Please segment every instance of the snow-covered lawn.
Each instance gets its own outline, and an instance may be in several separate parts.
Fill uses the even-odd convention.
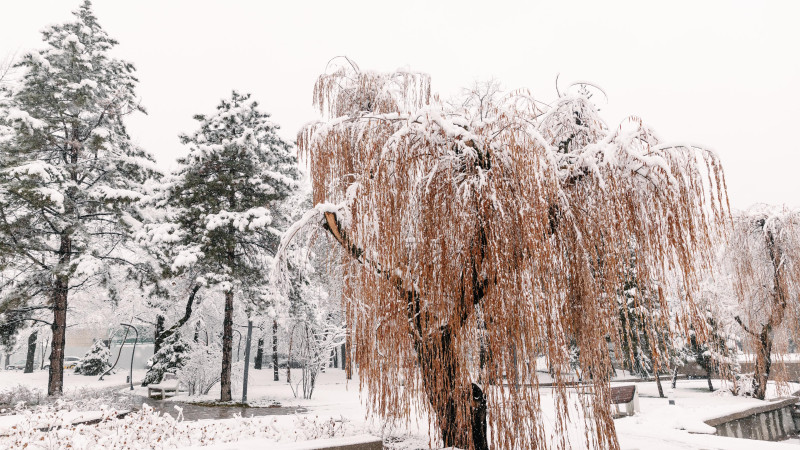
[[[617,419],[615,422],[622,449],[739,449],[743,450],[762,449],[796,449],[800,441],[767,442],[714,436],[714,429],[705,424],[705,420],[726,415],[761,405],[766,402],[750,398],[735,397],[720,391],[709,393],[706,380],[679,380],[673,395],[676,405],[669,405],[667,398],[659,398],[655,382],[639,383],[640,401],[640,413],[632,417]],[[775,385],[769,385],[768,398],[775,398],[797,390],[799,385],[793,384],[785,392],[776,392]],[[666,395],[669,388],[669,382],[663,383]],[[719,380],[714,380],[715,389],[720,386]]]
[[[126,385],[127,376],[130,374],[129,370],[116,370],[116,372],[107,376],[101,382],[98,376],[86,376],[74,373],[73,369],[64,369],[64,389],[67,393],[70,389],[83,388],[100,389]],[[48,375],[48,370],[37,370],[32,373],[26,374],[19,370],[0,370],[0,390],[8,389],[20,384],[31,388],[37,388],[42,390],[46,393],[47,389]],[[146,371],[144,370],[133,370],[134,385],[140,383]]]
[[[0,424],[24,421],[25,430],[13,436],[0,437],[0,448],[17,445],[24,441],[32,444],[27,448],[59,448],[68,442],[75,448],[149,448],[157,444],[159,448],[176,448],[223,444],[219,448],[238,448],[237,442],[254,448],[309,439],[332,438],[356,439],[365,434],[383,436],[390,448],[407,449],[428,449],[429,436],[424,418],[393,429],[382,427],[378,420],[369,419],[359,393],[358,379],[346,380],[342,370],[329,369],[321,374],[312,399],[295,398],[291,387],[285,382],[285,369],[280,372],[281,381],[274,383],[272,370],[252,370],[248,392],[251,405],[279,404],[305,408],[301,414],[197,421],[180,420],[178,408],[168,416],[160,415],[146,409],[122,419],[110,420],[100,425],[68,427],[48,432],[36,431],[49,420],[54,424],[113,415],[111,409],[97,409],[89,411],[65,410],[39,410],[36,414],[30,413],[3,417]],[[705,380],[680,380],[673,396],[677,405],[669,405],[667,399],[658,398],[655,383],[639,383],[641,412],[635,416],[615,420],[622,449],[762,449],[773,450],[798,448],[799,439],[776,443],[713,436],[713,429],[704,424],[705,420],[764,404],[758,400],[708,392]],[[119,373],[100,383],[97,378],[70,374],[65,375],[66,391],[85,389],[102,389],[116,386],[118,391],[129,392],[124,388],[125,374]],[[47,372],[24,375],[18,372],[0,372],[0,391],[22,384],[30,389],[46,389]],[[213,401],[217,396],[193,397],[182,395],[164,401],[173,405],[200,400]],[[543,389],[543,405],[548,404],[549,389]],[[146,396],[146,389],[137,386],[134,393]],[[772,397],[788,394],[775,392],[774,386],[768,394]],[[570,436],[581,436],[583,431],[576,427]],[[300,372],[294,370],[293,379],[299,380]],[[233,393],[240,399],[240,388]],[[135,374],[134,379],[141,378],[142,373]],[[715,387],[719,387],[719,380],[714,380]]]

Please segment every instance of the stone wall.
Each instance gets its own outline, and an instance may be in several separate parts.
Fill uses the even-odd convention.
[[[796,397],[784,399],[769,403],[765,405],[706,421],[705,423],[716,428],[717,435],[731,437],[771,441],[783,440],[788,437],[797,435],[800,428],[800,424],[796,423],[793,414],[796,404],[800,399]]]

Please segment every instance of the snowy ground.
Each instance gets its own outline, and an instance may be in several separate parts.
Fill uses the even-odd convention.
[[[235,442],[241,439],[254,448],[261,444],[275,446],[275,441],[288,442],[311,438],[336,438],[357,439],[364,433],[382,435],[393,448],[406,449],[428,448],[427,425],[423,420],[404,428],[391,430],[382,428],[379,421],[367,419],[366,409],[360,400],[357,378],[347,381],[342,370],[330,369],[320,376],[313,398],[309,400],[295,397],[291,388],[285,381],[285,369],[280,372],[281,381],[273,382],[271,370],[251,371],[251,382],[248,389],[250,403],[266,405],[278,402],[284,406],[298,406],[306,409],[303,414],[210,421],[177,421],[174,417],[164,418],[152,413],[119,421],[117,427],[106,425],[91,435],[85,430],[70,434],[61,430],[60,441],[45,433],[33,430],[24,435],[26,439],[47,435],[49,443],[28,448],[57,448],[67,439],[78,448],[98,448],[93,442],[104,442],[117,448],[126,448],[110,437],[126,426],[145,424],[147,432],[137,437],[141,445],[132,448],[147,448],[149,440],[158,433],[161,438],[160,448],[170,448]],[[761,401],[708,392],[705,380],[680,380],[673,395],[677,405],[668,405],[667,399],[658,398],[655,383],[639,383],[641,413],[633,417],[616,420],[620,442],[623,449],[758,449],[774,450],[799,448],[800,439],[777,443],[720,437],[705,433],[714,432],[702,421],[759,405]],[[90,389],[113,389],[128,392],[124,387],[126,374],[118,373],[101,382],[94,378],[67,373],[65,377],[65,391],[78,393]],[[0,392],[22,386],[29,390],[46,389],[47,373],[0,372]],[[4,417],[0,424],[13,421],[57,420],[52,412],[37,418],[20,414]],[[67,423],[77,417],[75,411],[61,412],[60,423]],[[83,411],[81,420],[101,416],[109,411]],[[182,395],[166,401],[178,404],[199,399]],[[137,387],[133,393],[146,395],[146,388]],[[0,437],[0,449],[10,442]],[[768,395],[775,397],[783,395],[773,390]],[[143,374],[134,372],[134,380],[140,379]],[[217,396],[210,396],[199,400],[214,400]],[[544,388],[543,392],[545,399],[550,393]],[[299,371],[292,375],[299,381]],[[582,434],[581,430],[575,430],[574,436]],[[97,440],[100,434],[107,440]]]

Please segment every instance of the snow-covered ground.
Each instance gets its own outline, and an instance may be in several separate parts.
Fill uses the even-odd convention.
[[[365,434],[382,435],[393,449],[428,449],[429,437],[425,420],[419,420],[399,429],[383,428],[378,420],[367,418],[367,410],[361,401],[357,378],[347,381],[342,370],[330,369],[320,376],[313,398],[308,400],[295,397],[292,389],[285,381],[285,369],[280,372],[281,381],[274,383],[272,370],[252,371],[247,397],[252,405],[280,404],[305,408],[301,414],[219,420],[177,421],[178,409],[168,418],[148,411],[99,426],[92,425],[47,433],[33,430],[22,434],[27,438],[47,438],[31,443],[33,448],[57,448],[67,441],[77,448],[98,448],[98,441],[110,448],[126,448],[118,438],[120,431],[134,425],[145,429],[127,442],[130,448],[148,448],[152,440],[160,438],[159,448],[173,448],[228,443],[219,448],[237,448],[236,441],[254,448],[306,439],[331,438],[358,439]],[[636,416],[615,420],[622,449],[759,449],[774,450],[799,448],[800,440],[777,442],[754,441],[714,436],[713,429],[704,424],[704,420],[753,407],[764,403],[758,400],[736,397],[720,392],[708,393],[705,380],[680,380],[673,395],[677,405],[669,405],[667,399],[658,398],[655,383],[639,383],[641,411]],[[28,428],[39,427],[49,418],[64,423],[109,415],[109,410],[67,411],[58,416],[54,411],[40,413],[38,417],[21,414],[4,417],[2,423],[29,420]],[[69,373],[65,377],[66,392],[93,389],[115,388],[124,392],[125,374],[118,373],[101,382],[95,377],[86,377]],[[21,385],[29,389],[46,389],[47,373],[23,374],[19,372],[0,372],[0,391]],[[166,400],[176,405],[199,400],[215,400],[216,394],[201,398],[183,395]],[[774,386],[769,393],[770,397],[778,397],[789,392],[775,392]],[[8,436],[0,439],[0,449],[10,442]],[[146,395],[146,388],[137,387],[133,393]],[[547,389],[543,389],[543,402],[550,395]],[[580,436],[583,432],[577,428],[571,435]],[[299,381],[300,372],[296,370],[292,377]],[[140,379],[143,373],[134,373],[134,379]]]

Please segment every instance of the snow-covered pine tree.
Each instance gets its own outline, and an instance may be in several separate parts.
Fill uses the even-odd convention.
[[[111,367],[111,354],[109,349],[102,341],[98,340],[93,345],[80,362],[75,368],[75,373],[90,376],[94,376],[102,374]]]
[[[171,373],[175,374],[187,363],[189,354],[191,353],[191,344],[184,339],[180,331],[176,331],[163,341],[160,348],[149,360],[149,369],[142,384],[144,386],[161,381],[165,373]]]
[[[221,401],[231,401],[231,360],[234,294],[247,291],[246,296],[252,298],[264,286],[267,268],[280,240],[280,233],[274,226],[280,219],[277,206],[288,197],[296,187],[298,176],[297,161],[289,145],[276,134],[277,127],[249,96],[233,92],[230,98],[221,101],[214,115],[196,115],[200,128],[190,135],[180,136],[183,144],[189,146],[189,155],[179,160],[180,166],[171,179],[161,201],[170,208],[169,223],[153,227],[154,240],[170,243],[174,256],[172,270],[193,270],[201,274],[200,283],[218,286],[224,294],[225,307],[221,383]]]
[[[13,139],[2,143],[3,158],[0,162],[0,244],[14,256],[16,267],[21,273],[15,288],[3,292],[36,297],[52,311],[52,339],[48,395],[58,395],[62,392],[64,344],[68,298],[71,290],[99,284],[106,286],[113,296],[113,287],[107,277],[108,264],[126,261],[131,253],[124,248],[131,228],[137,223],[132,203],[140,197],[139,186],[154,171],[153,158],[131,142],[123,120],[130,112],[143,111],[135,95],[134,65],[110,56],[109,52],[117,43],[100,26],[87,0],[74,13],[74,21],[51,26],[42,32],[47,48],[26,54],[16,66],[24,71],[6,117],[14,129]]]

